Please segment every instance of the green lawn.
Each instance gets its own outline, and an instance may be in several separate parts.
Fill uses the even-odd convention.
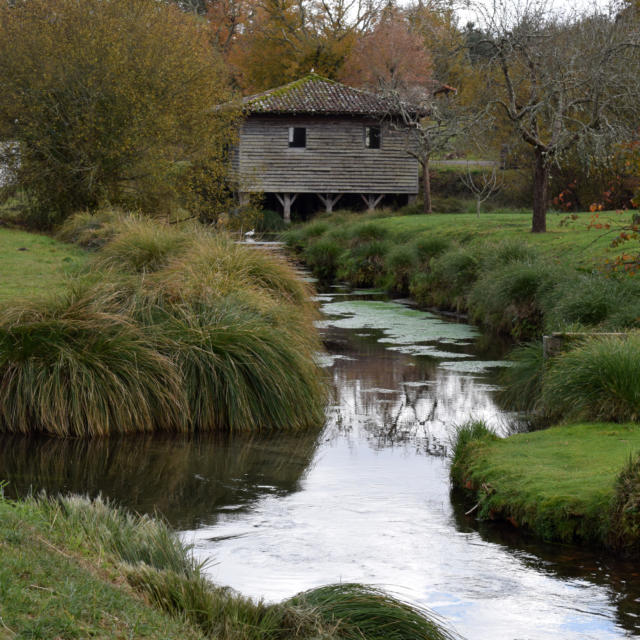
[[[481,504],[483,516],[508,518],[518,526],[526,526],[545,539],[566,541],[579,540],[603,544],[606,540],[610,525],[609,519],[610,507],[615,491],[616,480],[632,456],[640,452],[640,424],[595,423],[553,427],[545,430],[516,435],[503,439],[482,437],[467,444],[452,471],[456,484],[474,491]]]
[[[497,241],[518,237],[535,246],[551,258],[577,266],[588,267],[595,262],[600,263],[621,253],[625,247],[611,248],[610,244],[619,232],[618,228],[631,219],[631,213],[602,212],[597,221],[612,223],[611,229],[588,229],[593,213],[579,213],[577,220],[567,220],[567,214],[549,213],[547,217],[547,232],[543,234],[531,234],[531,212],[521,213],[482,213],[479,218],[474,214],[442,214],[384,217],[376,221],[387,227],[391,233],[414,239],[419,236],[432,234],[457,240],[463,243],[482,240]],[[632,250],[633,243],[629,243],[628,250]]]
[[[0,303],[16,298],[30,297],[62,290],[66,274],[83,265],[87,258],[86,252],[74,246],[62,243],[50,237],[16,230],[0,229]]]

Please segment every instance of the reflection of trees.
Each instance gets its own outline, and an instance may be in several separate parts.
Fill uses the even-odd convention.
[[[265,493],[280,495],[298,490],[301,477],[309,465],[317,445],[317,432],[254,438],[219,436],[212,435],[198,438],[155,436],[74,440],[8,436],[0,437],[0,480],[10,481],[5,493],[12,498],[43,489],[52,494],[72,492],[93,495],[100,493],[138,512],[151,513],[158,510],[177,528],[192,528],[211,519],[223,507],[243,509]]]
[[[473,515],[466,516],[467,507],[462,492],[452,489],[451,498],[456,528],[462,532],[477,531],[484,541],[499,544],[514,556],[525,566],[552,577],[564,580],[583,580],[591,584],[606,587],[611,604],[616,613],[616,623],[634,636],[640,631],[638,619],[640,596],[637,563],[617,559],[602,552],[578,546],[542,542],[504,522],[478,522]]]
[[[387,349],[372,337],[348,341],[340,340],[341,330],[331,328],[330,337],[333,345],[342,345],[341,354],[351,359],[338,359],[330,371],[336,392],[335,404],[329,416],[333,431],[350,432],[360,428],[376,447],[386,447],[401,444],[413,444],[422,450],[435,455],[444,455],[448,447],[452,428],[472,416],[486,418],[493,423],[501,414],[494,402],[492,393],[483,379],[440,369],[436,360],[424,357],[416,358]]]

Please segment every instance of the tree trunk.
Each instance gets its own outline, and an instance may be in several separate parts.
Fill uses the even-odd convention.
[[[430,157],[428,156],[422,161],[423,175],[424,196],[423,209],[423,214],[431,214],[432,212],[431,192],[430,177],[429,167]]]
[[[548,202],[548,189],[549,175],[550,171],[544,155],[542,149],[535,147],[534,152],[535,157],[534,180],[533,203],[532,233],[542,233],[546,232],[546,217]]]

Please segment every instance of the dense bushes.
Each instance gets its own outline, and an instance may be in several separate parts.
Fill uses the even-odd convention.
[[[283,260],[239,245],[195,227],[178,230],[151,222],[129,218],[110,223],[117,227],[112,239],[96,252],[91,269],[71,283],[65,296],[6,309],[0,315],[0,430],[24,432],[39,431],[60,435],[102,435],[110,433],[164,429],[185,431],[206,430],[246,431],[251,430],[298,429],[322,423],[324,388],[322,373],[312,360],[318,344],[312,325],[314,312],[307,287]],[[86,220],[76,223],[78,242],[87,242]],[[73,235],[71,222],[62,232]]]
[[[574,341],[567,344],[566,350],[558,354],[544,358],[541,343],[533,343],[519,347],[511,353],[512,366],[506,369],[502,375],[505,389],[502,393],[504,400],[512,409],[529,411],[533,416],[547,422],[565,420],[611,421],[615,422],[640,421],[640,333],[634,331],[620,335],[607,335],[594,337],[576,336]]]
[[[339,213],[287,231],[283,236],[289,248],[302,257],[315,276],[326,283],[338,278],[353,286],[377,286],[399,295],[409,294],[422,307],[437,307],[468,314],[475,322],[492,331],[524,340],[552,331],[591,330],[616,331],[640,326],[640,281],[602,272],[581,273],[542,256],[527,242],[510,238],[489,242],[474,239],[473,234],[457,234],[458,242],[439,235],[412,234],[402,231],[394,234],[371,214],[352,216]]]

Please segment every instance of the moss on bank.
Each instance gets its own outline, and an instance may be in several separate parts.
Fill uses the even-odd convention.
[[[451,478],[454,486],[466,492],[470,500],[477,504],[479,517],[489,519],[502,519],[529,530],[545,540],[584,543],[606,548],[623,555],[640,557],[640,468],[638,454],[640,450],[640,424],[591,423],[552,427],[543,431],[514,435],[505,439],[497,438],[481,424],[471,423],[460,430],[451,466]]]
[[[0,637],[5,638],[164,638],[234,640],[377,640],[381,638],[409,640],[445,640],[455,638],[425,612],[361,585],[335,585],[306,592],[279,605],[256,602],[208,582],[186,547],[162,522],[116,509],[99,500],[93,501],[77,497],[7,501],[0,496]]]

